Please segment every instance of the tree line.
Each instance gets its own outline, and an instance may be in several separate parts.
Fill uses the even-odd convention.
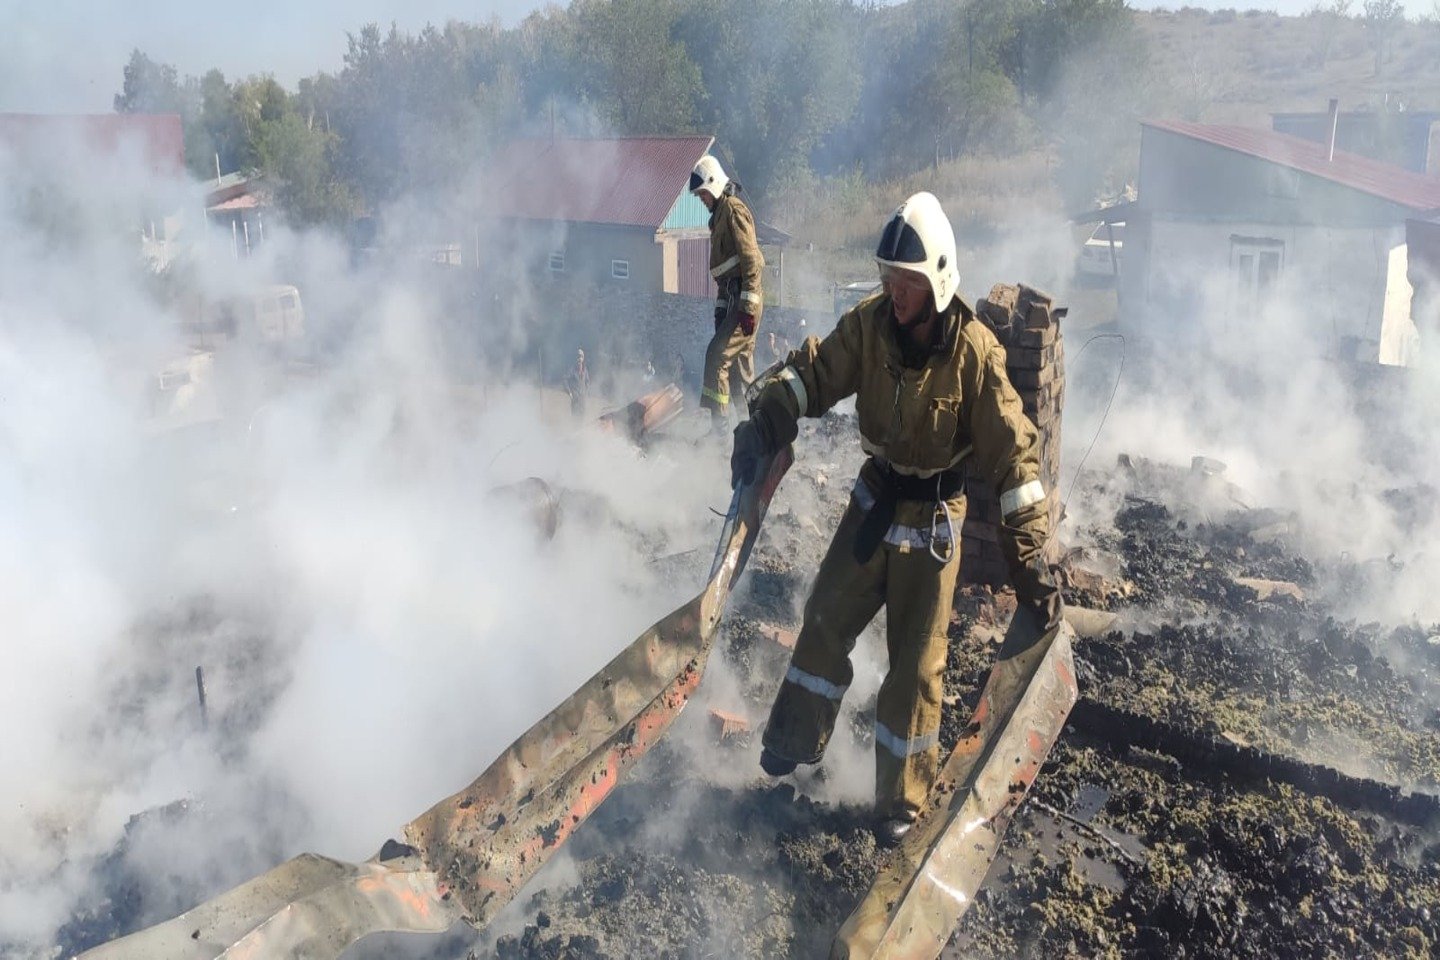
[[[515,135],[715,134],[719,152],[753,193],[823,176],[896,177],[966,154],[1010,155],[1041,148],[1055,152],[1059,184],[1068,200],[1084,204],[1113,183],[1152,74],[1144,39],[1125,0],[913,0],[889,7],[865,0],[574,0],[533,13],[517,25],[454,22],[413,33],[371,24],[350,35],[340,70],[316,73],[289,90],[266,74],[230,81],[218,69],[187,78],[136,49],[125,67],[117,112],[178,112],[184,121],[187,167],[200,178],[237,170],[258,171],[274,182],[280,205],[298,223],[341,223],[404,195],[441,196],[456,188],[494,146]]]

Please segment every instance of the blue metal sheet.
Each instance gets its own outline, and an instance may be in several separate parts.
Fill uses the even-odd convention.
[[[700,199],[687,191],[683,191],[676,199],[662,225],[662,229],[708,228],[709,212]]]

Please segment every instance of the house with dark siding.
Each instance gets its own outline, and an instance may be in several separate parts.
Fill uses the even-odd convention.
[[[688,177],[694,166],[714,145],[711,136],[519,139],[502,147],[490,164],[478,232],[502,240],[504,247],[530,272],[597,285],[617,284],[640,291],[713,298],[716,289],[709,275],[709,213],[700,200],[688,192]],[[789,239],[783,233],[759,225],[761,244],[777,245]]]

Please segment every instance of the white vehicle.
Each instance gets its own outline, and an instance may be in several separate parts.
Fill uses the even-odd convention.
[[[1106,283],[1113,282],[1123,261],[1123,242],[1125,222],[1116,222],[1109,224],[1102,223],[1098,225],[1084,244],[1077,262],[1077,275],[1079,279]],[[1111,239],[1113,235],[1113,260]]]
[[[837,320],[842,315],[861,301],[880,290],[881,285],[878,280],[866,280],[842,284],[836,284],[833,289],[834,316]]]
[[[302,341],[305,334],[304,310],[297,287],[291,285],[279,285],[264,288],[252,294],[233,296],[205,305],[199,321],[188,324],[186,328],[194,347],[211,349],[221,342],[234,340],[276,349]]]

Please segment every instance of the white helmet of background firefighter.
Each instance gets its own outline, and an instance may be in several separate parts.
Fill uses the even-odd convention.
[[[929,192],[919,192],[910,197],[898,207],[884,228],[875,256],[882,269],[887,266],[910,270],[924,275],[929,281],[934,294],[936,309],[943,311],[957,291],[959,280],[954,232],[937,198]]]
[[[702,190],[709,193],[713,199],[719,199],[724,193],[730,181],[718,160],[714,156],[706,155],[694,166],[689,179],[689,191],[696,195]]]

